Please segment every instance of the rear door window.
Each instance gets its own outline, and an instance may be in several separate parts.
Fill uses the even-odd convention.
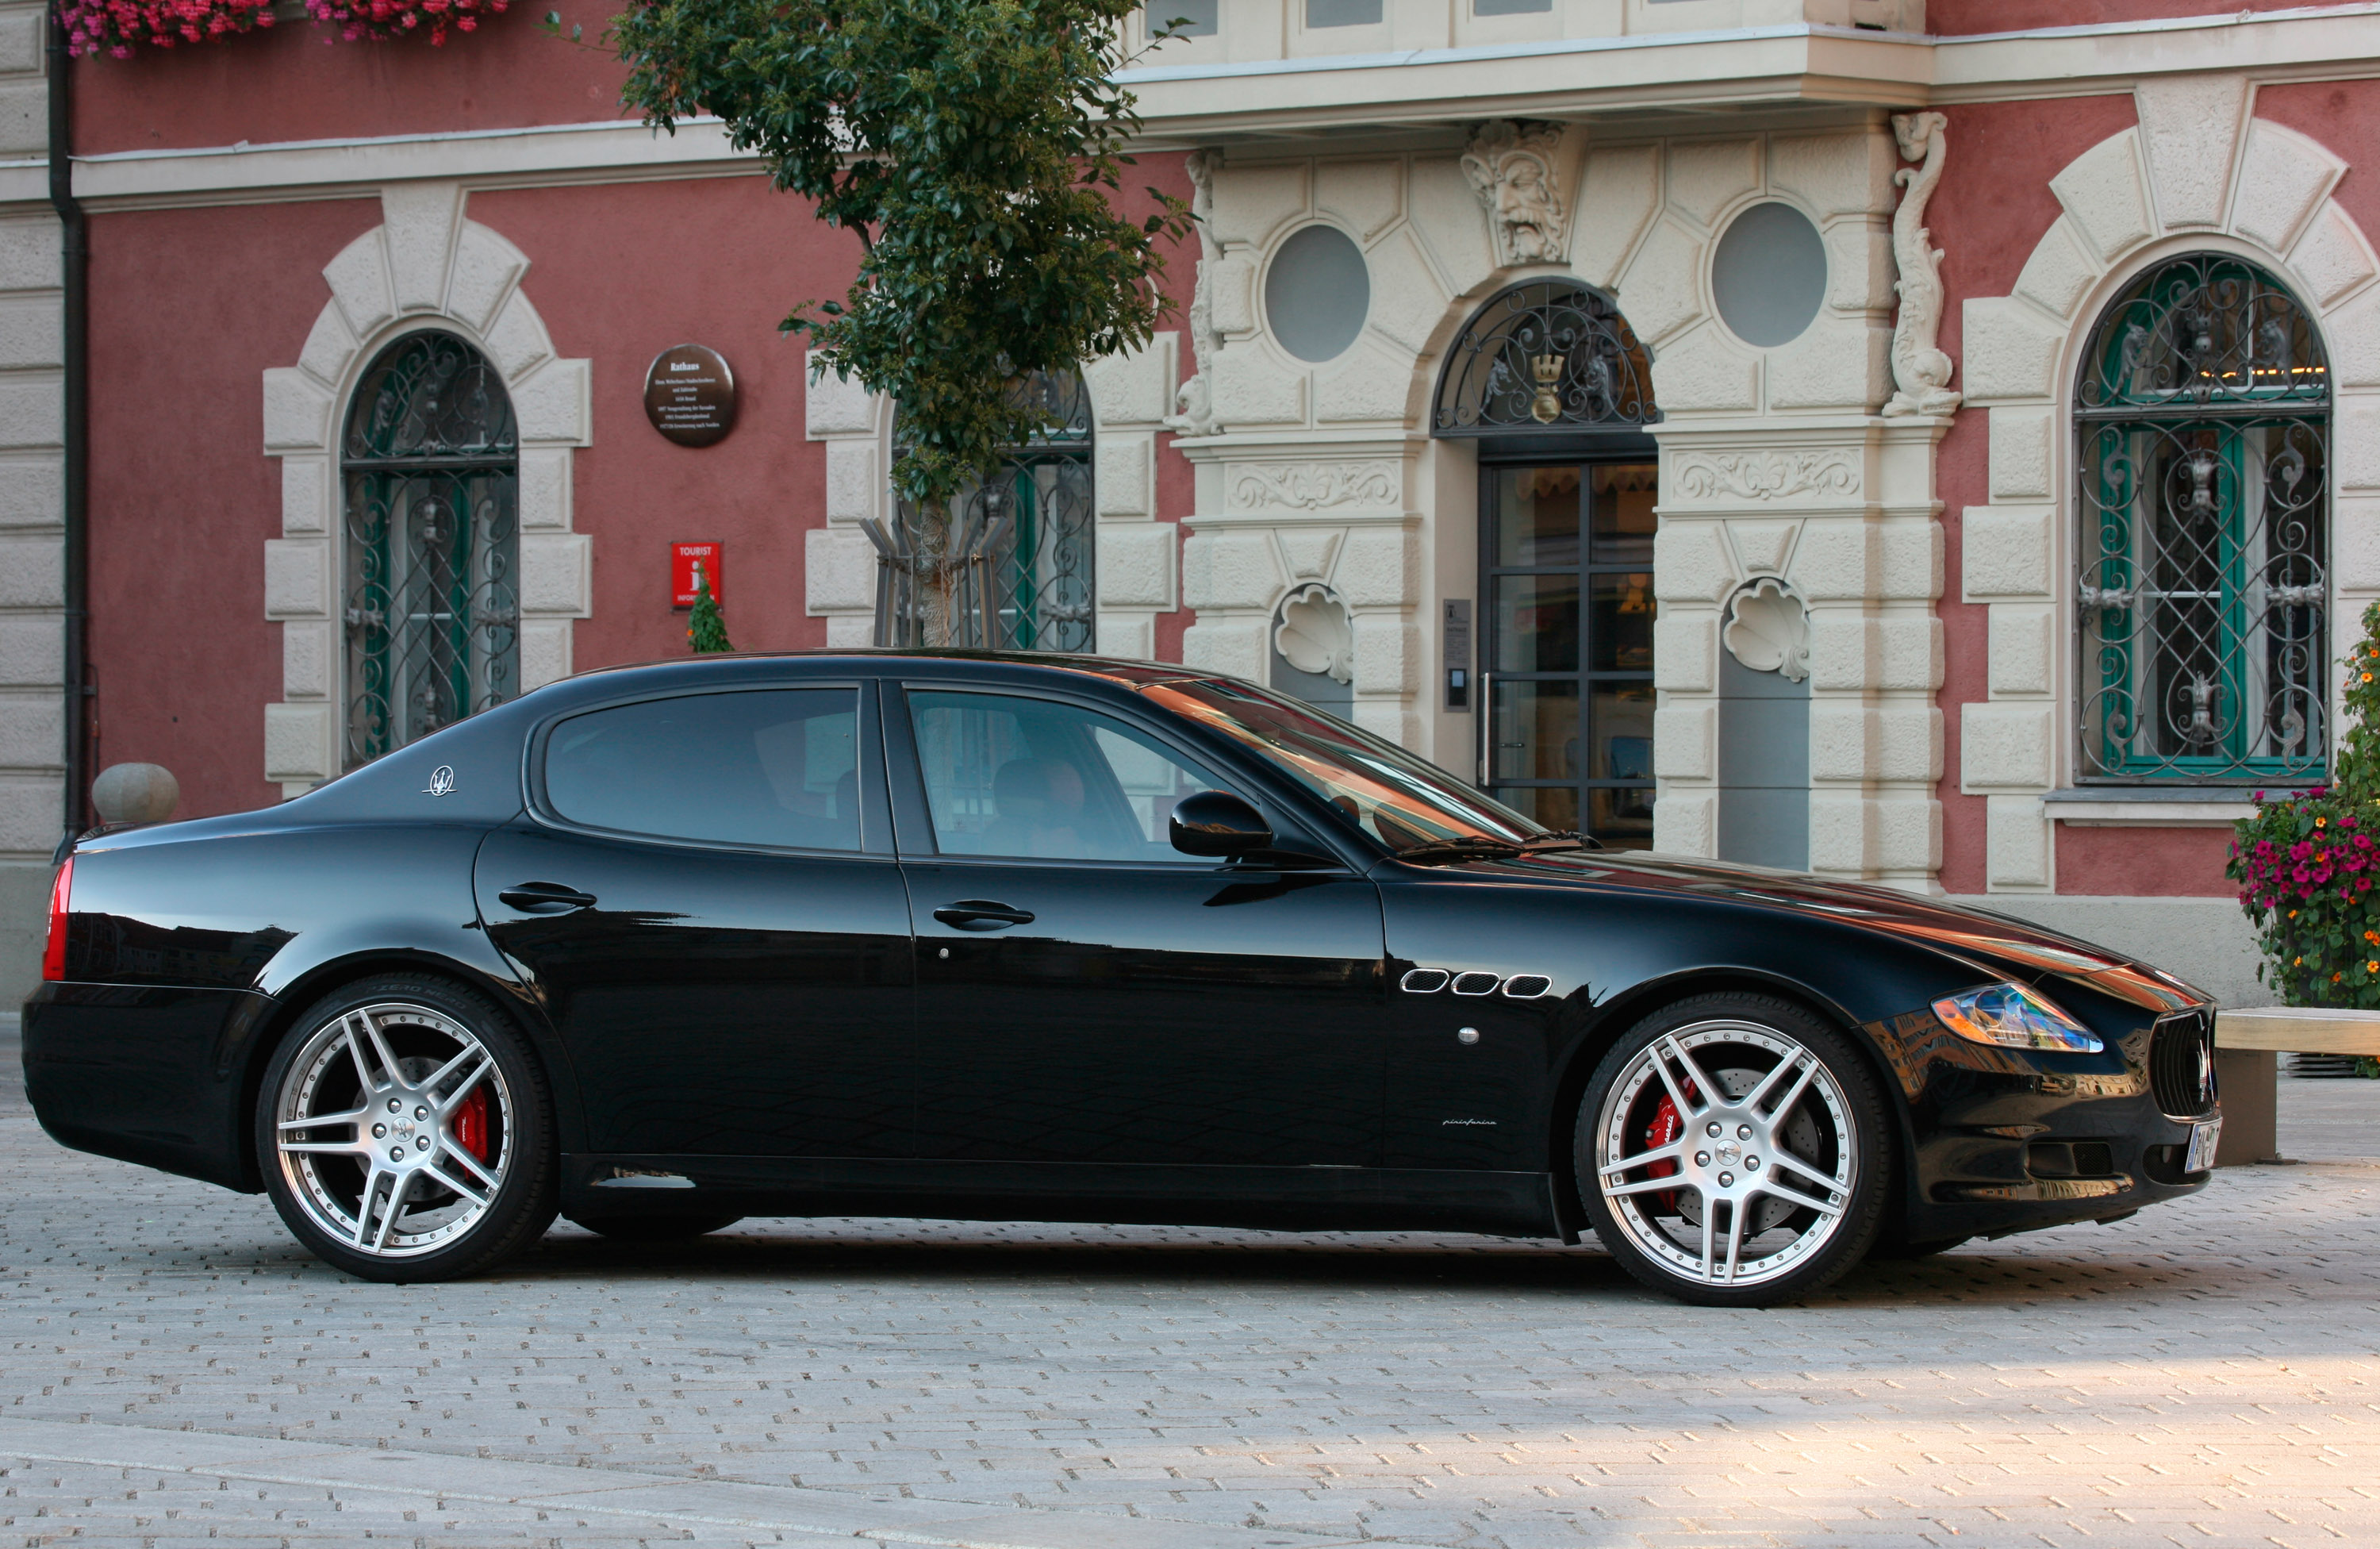
[[[854,852],[862,848],[857,762],[857,689],[844,687],[696,694],[614,706],[565,719],[548,736],[543,761],[543,796],[553,814],[572,823],[621,833],[716,844]]]

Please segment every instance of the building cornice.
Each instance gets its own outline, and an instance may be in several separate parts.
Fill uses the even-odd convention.
[[[2221,70],[2268,81],[2380,77],[2380,0],[2282,10],[2082,25],[1950,38],[1807,25],[1134,69],[1118,78],[1138,95],[1145,152],[1367,129],[1402,135],[1504,116],[1587,120],[1614,116],[1904,108],[2128,91],[2143,78]],[[77,159],[76,192],[98,211],[365,196],[395,182],[439,178],[490,189],[753,175],[759,160],[733,149],[717,119],[687,120],[668,135],[617,118],[598,123],[108,153]],[[44,163],[0,159],[0,207],[44,203]]]

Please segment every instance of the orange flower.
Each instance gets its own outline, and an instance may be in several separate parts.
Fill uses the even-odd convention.
[[[2314,826],[2319,829],[2326,826],[2326,819],[2323,817],[2317,816],[2314,820]]]

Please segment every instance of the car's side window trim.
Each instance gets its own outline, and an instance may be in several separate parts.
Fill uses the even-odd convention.
[[[880,718],[877,679],[851,677],[815,679],[797,678],[649,691],[571,705],[537,724],[525,742],[524,776],[526,815],[540,826],[604,839],[681,849],[882,861],[894,858],[893,827],[889,809],[883,742],[875,726]],[[850,849],[738,843],[609,828],[571,820],[552,807],[545,785],[546,758],[552,736],[559,726],[580,716],[637,704],[732,693],[838,689],[851,691],[856,697],[856,788],[860,798],[860,849]]]
[[[1279,826],[1283,816],[1292,817],[1299,835],[1321,845],[1350,872],[1363,870],[1347,862],[1339,847],[1314,835],[1314,825],[1293,801],[1284,800],[1271,780],[1251,780],[1242,759],[1187,741],[1140,704],[1114,704],[1092,697],[1052,690],[1044,685],[990,683],[981,679],[906,678],[880,680],[885,700],[881,720],[900,854],[905,859],[1007,866],[1050,866],[1135,870],[1156,863],[1186,872],[1232,870],[1228,862],[1202,868],[1187,863],[1050,859],[942,852],[937,846],[908,695],[914,692],[968,693],[1002,698],[1038,700],[1105,716],[1141,733],[1183,762],[1231,779],[1236,793],[1256,801]]]

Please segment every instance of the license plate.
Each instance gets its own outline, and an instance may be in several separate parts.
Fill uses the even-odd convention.
[[[2192,1173],[2207,1170],[2214,1165],[2223,1120],[2218,1117],[2193,1125],[2182,1171]]]

